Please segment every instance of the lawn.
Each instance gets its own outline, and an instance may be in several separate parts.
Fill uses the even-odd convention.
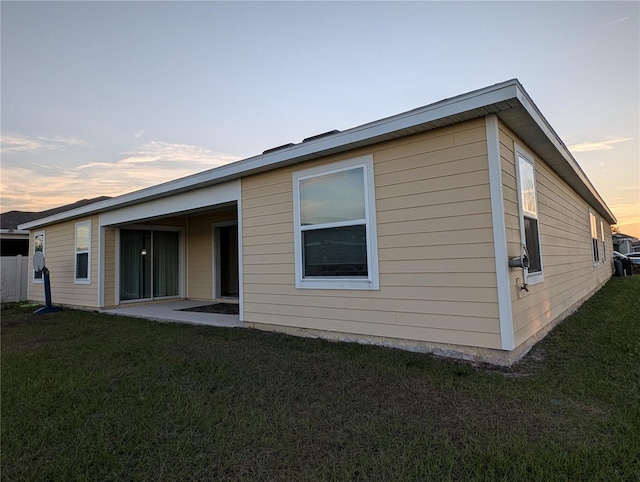
[[[52,315],[32,315],[33,308],[8,307],[2,310],[1,465],[3,480],[504,480],[588,480],[625,481],[640,480],[640,276],[613,280],[534,348],[521,362],[509,370],[478,366],[392,349],[298,338],[246,329],[230,329],[161,323],[68,310]]]

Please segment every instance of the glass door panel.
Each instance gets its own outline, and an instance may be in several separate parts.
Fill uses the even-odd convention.
[[[179,292],[179,233],[174,231],[153,231],[153,297],[177,296]]]
[[[151,232],[140,230],[120,230],[120,300],[127,300],[151,298]]]

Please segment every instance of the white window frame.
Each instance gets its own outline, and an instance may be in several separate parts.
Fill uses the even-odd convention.
[[[605,233],[604,224],[603,220],[600,220],[601,237],[602,245],[602,251],[603,249],[602,256],[602,263],[606,263],[606,248]]]
[[[589,218],[591,250],[592,256],[593,266],[597,266],[600,262],[599,246],[598,237],[598,230],[597,215],[589,208]]]
[[[295,264],[295,282],[296,288],[303,289],[374,290],[379,290],[379,280],[376,213],[373,159],[373,155],[366,155],[304,170],[293,173],[294,242]],[[365,213],[364,224],[366,228],[367,258],[367,264],[368,276],[360,278],[341,277],[303,277],[303,271],[302,256],[303,252],[300,201],[300,182],[310,178],[326,175],[362,167],[364,175]],[[323,226],[327,228],[339,227],[345,223],[331,223]]]
[[[41,236],[43,240],[42,245],[42,252],[46,260],[45,250],[46,242],[46,238],[45,231],[38,231],[34,233],[34,245],[33,247],[32,258],[35,253],[35,241],[36,237]],[[40,284],[44,284],[44,274],[39,278],[37,278],[35,270],[32,270],[33,283]]]
[[[91,228],[91,220],[87,220],[75,223],[74,232],[74,284],[91,284],[91,239],[92,235]],[[79,251],[77,246],[78,240],[78,228],[82,227],[87,225],[88,229],[88,246],[86,250]],[[77,278],[78,258],[78,254],[87,254],[87,278]]]
[[[524,151],[519,145],[515,144],[515,155],[518,205],[519,213],[519,219],[521,239],[521,245],[526,246],[525,226],[524,217],[526,216],[537,221],[537,239],[540,258],[540,271],[529,273],[528,268],[524,268],[524,276],[526,284],[533,285],[540,283],[544,281],[544,268],[540,235],[539,204],[537,198],[536,166],[533,156]],[[536,212],[535,216],[531,213],[524,211],[522,203],[522,189],[520,171],[520,162],[529,162],[533,168],[533,176],[536,207]]]

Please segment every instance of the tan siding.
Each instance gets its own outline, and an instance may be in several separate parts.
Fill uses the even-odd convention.
[[[518,290],[517,283],[523,280],[522,270],[510,269],[510,282],[516,346],[521,344],[593,293],[610,277],[612,272],[611,257],[593,266],[588,204],[547,166],[539,157],[528,151],[535,162],[536,185],[538,197],[539,225],[544,281],[529,287],[529,293]],[[504,203],[505,208],[508,250],[509,256],[515,256],[520,250],[520,230],[517,193],[514,142],[526,150],[526,145],[501,124],[499,137],[501,145]],[[606,227],[610,238],[610,228]],[[602,218],[598,216],[598,224]]]
[[[243,213],[244,321],[301,328],[492,348],[500,348],[495,269],[484,120],[477,120],[307,163],[245,178],[242,182]],[[293,171],[373,153],[375,177],[380,280],[380,291],[312,290],[295,288],[293,230],[292,175]]]
[[[81,219],[45,227],[45,249],[46,265],[50,272],[52,299],[53,304],[89,307],[98,307],[98,216]],[[87,221],[91,220],[91,263],[90,284],[75,284],[75,226],[77,222]],[[29,298],[35,301],[44,302],[44,289],[42,284],[33,284],[33,275],[30,275],[29,285]],[[33,271],[32,260],[30,260],[29,272]]]
[[[104,269],[104,301],[105,307],[113,306],[116,305],[116,230],[112,228],[105,228],[104,247],[105,258]]]

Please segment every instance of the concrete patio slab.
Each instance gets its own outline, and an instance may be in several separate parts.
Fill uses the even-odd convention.
[[[239,319],[238,315],[204,313],[187,311],[179,311],[187,308],[191,308],[208,305],[215,303],[214,301],[209,301],[174,300],[170,301],[128,305],[112,309],[102,310],[102,313],[148,319],[165,322],[174,322],[213,326],[226,327],[243,327],[243,323]]]

